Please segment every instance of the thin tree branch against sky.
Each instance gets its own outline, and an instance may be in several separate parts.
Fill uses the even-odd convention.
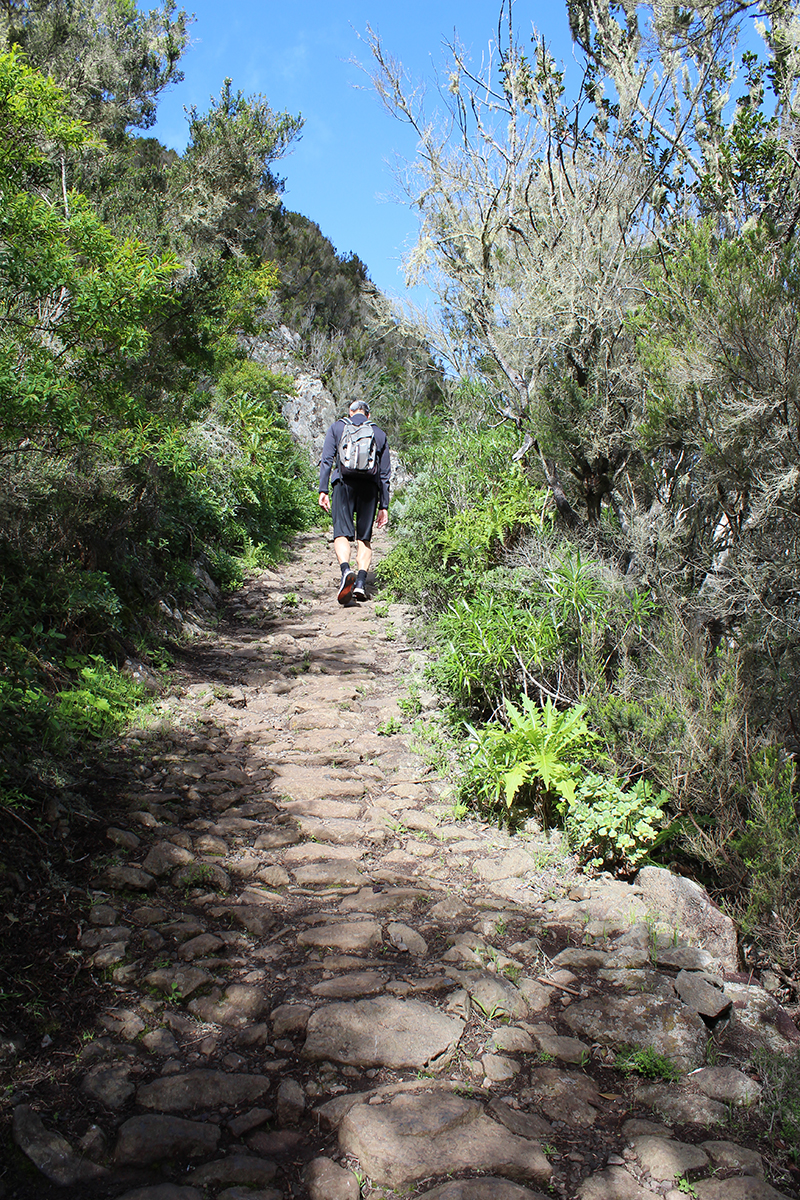
[[[212,95],[218,95],[226,76],[232,79],[234,89],[265,94],[273,108],[304,116],[303,135],[288,157],[275,166],[286,181],[284,204],[315,221],[340,253],[357,253],[378,287],[390,294],[405,295],[401,259],[415,239],[417,216],[399,201],[392,168],[396,156],[413,160],[417,147],[412,132],[385,113],[368,79],[354,60],[371,66],[369,49],[360,39],[369,24],[411,75],[425,79],[431,89],[446,60],[442,44],[457,35],[478,66],[497,33],[500,0],[357,0],[260,0],[232,0],[224,6],[217,0],[198,0],[186,7],[197,18],[190,28],[191,46],[180,63],[186,79],[162,98],[153,134],[168,146],[182,152],[186,145],[188,128],[183,107],[207,110]],[[514,22],[521,38],[530,38],[533,25],[543,34],[555,58],[571,66],[572,52],[565,5],[516,0]]]

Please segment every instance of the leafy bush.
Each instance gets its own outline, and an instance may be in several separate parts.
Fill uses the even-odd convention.
[[[522,528],[541,527],[550,519],[546,511],[547,495],[543,489],[532,489],[518,465],[513,462],[504,477],[497,481],[479,506],[470,507],[452,515],[439,533],[434,535],[433,544],[440,555],[444,571],[456,567],[473,579],[489,568],[505,548],[507,541]]]
[[[522,603],[520,596],[487,589],[471,598],[458,600],[436,619],[438,654],[430,672],[432,679],[460,704],[481,715],[491,716],[504,711],[504,701],[518,696],[534,664],[540,662],[553,641],[554,633],[548,622]]]
[[[660,1079],[670,1082],[677,1081],[680,1077],[680,1072],[673,1062],[649,1046],[641,1049],[631,1047],[617,1054],[614,1063],[615,1068],[626,1074],[636,1074],[647,1079]]]
[[[581,861],[594,868],[631,875],[642,862],[659,837],[659,827],[663,820],[662,810],[669,797],[666,791],[655,793],[647,779],[639,779],[629,788],[624,788],[616,776],[606,777],[596,774],[589,774],[583,778],[574,797],[566,799],[563,806],[567,841]]]
[[[761,938],[782,958],[800,962],[800,842],[798,838],[798,807],[796,793],[796,764],[777,746],[767,746],[750,758],[748,808],[744,830],[733,844],[748,873],[746,894],[740,908],[743,925],[747,931],[758,930]]]
[[[57,692],[53,723],[63,742],[76,737],[82,739],[87,736],[97,738],[111,733],[129,719],[134,710],[144,697],[144,689],[95,654],[85,665],[70,664],[78,669],[77,686]]]
[[[580,763],[587,755],[595,739],[584,721],[585,707],[580,704],[560,713],[548,698],[542,709],[523,696],[520,710],[508,699],[505,704],[507,725],[494,720],[480,729],[467,724],[468,736],[466,748],[470,763],[467,789],[484,804],[495,809],[504,804],[508,811],[516,804],[537,804],[542,818],[548,822],[552,815],[553,796],[572,802],[580,777]]]
[[[544,492],[532,485],[519,465],[511,460],[518,443],[515,434],[503,429],[476,428],[474,419],[468,426],[447,428],[439,439],[418,447],[414,480],[404,498],[393,506],[393,518],[399,530],[398,546],[379,564],[378,575],[398,597],[408,597],[435,610],[445,607],[455,595],[470,594],[488,566],[498,563],[505,549],[519,537],[522,529],[549,523]]]
[[[542,673],[528,679],[528,684],[557,696],[563,702],[606,696],[618,671],[628,668],[636,671],[644,649],[658,624],[658,614],[654,596],[649,588],[634,587],[622,573],[601,560],[597,547],[580,546],[545,530],[528,535],[506,558],[513,590],[550,625],[552,631],[545,654],[537,664]]]

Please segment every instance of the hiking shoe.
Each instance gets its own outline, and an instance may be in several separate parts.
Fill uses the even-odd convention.
[[[351,569],[343,572],[341,584],[337,597],[339,603],[345,605],[349,603],[353,594],[356,576],[354,571]]]
[[[367,599],[366,587],[366,573],[359,570],[353,590],[353,598],[360,601],[363,601]]]

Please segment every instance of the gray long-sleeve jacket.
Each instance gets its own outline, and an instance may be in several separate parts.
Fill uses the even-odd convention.
[[[337,463],[337,449],[344,425],[343,419],[338,419],[328,429],[323,447],[320,469],[319,490],[322,494],[329,491],[329,484],[335,482],[340,478]],[[373,427],[379,467],[375,481],[379,491],[379,508],[388,508],[389,504],[391,463],[387,437],[384,431],[372,422]],[[360,424],[369,419],[360,413],[356,413],[350,418],[354,424]]]

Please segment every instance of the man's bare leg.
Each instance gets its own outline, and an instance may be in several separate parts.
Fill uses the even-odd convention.
[[[335,537],[333,545],[335,554],[340,565],[348,564],[350,558],[350,541],[346,536]]]
[[[372,552],[371,541],[359,541],[357,543],[356,563],[358,572],[368,572],[370,568],[372,559]]]

